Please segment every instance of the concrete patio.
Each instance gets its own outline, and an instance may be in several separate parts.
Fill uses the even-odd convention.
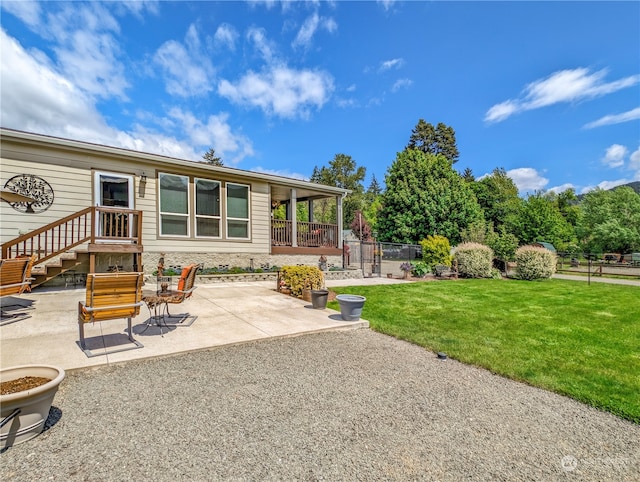
[[[273,337],[283,337],[330,330],[342,330],[369,327],[366,320],[344,322],[339,313],[330,309],[316,310],[308,302],[276,292],[271,281],[199,285],[192,298],[180,305],[171,305],[171,314],[187,313],[198,316],[192,326],[160,327],[154,324],[147,326],[151,314],[147,307],[142,307],[140,315],[133,319],[133,337],[143,344],[144,348],[88,358],[78,344],[77,303],[85,299],[85,288],[36,290],[32,293],[3,298],[2,305],[7,312],[18,311],[18,304],[29,317],[0,327],[0,358],[2,367],[30,364],[45,364],[59,366],[66,370],[111,364],[136,359],[156,357]],[[85,324],[87,347],[95,353],[104,353],[104,347],[132,346],[126,335],[126,319]],[[334,281],[334,285],[396,282],[400,280],[373,279],[363,280]]]

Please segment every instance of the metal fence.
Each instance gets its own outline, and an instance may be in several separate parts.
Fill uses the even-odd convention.
[[[356,241],[345,241],[344,256],[344,264],[346,268],[357,269],[362,269],[363,275],[367,277],[387,275],[398,276],[403,274],[399,266],[404,262],[412,262],[422,259],[422,253],[421,246],[410,244],[371,242]]]

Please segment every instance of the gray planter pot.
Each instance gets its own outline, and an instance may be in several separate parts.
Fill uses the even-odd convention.
[[[336,299],[339,303],[342,319],[346,321],[356,321],[360,319],[362,309],[366,300],[365,296],[356,295],[342,294],[336,296]]]
[[[327,304],[329,291],[327,290],[311,290],[311,301],[314,309],[325,309]]]
[[[0,396],[2,427],[0,433],[0,448],[4,449],[31,439],[37,436],[43,431],[54,397],[59,385],[65,377],[65,371],[61,368],[45,365],[26,365],[7,368],[0,371],[0,381],[4,382],[30,376],[48,378],[52,380],[33,389]]]

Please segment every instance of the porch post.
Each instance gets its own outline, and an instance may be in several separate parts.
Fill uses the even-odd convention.
[[[297,193],[295,188],[292,188],[290,194],[290,206],[292,226],[292,230],[291,234],[292,238],[292,247],[298,247],[297,240]]]
[[[313,199],[309,199],[311,200],[308,200],[308,214],[309,222],[312,223],[314,222],[314,211],[313,213],[314,206]]]
[[[342,249],[343,245],[343,201],[343,196],[336,196],[336,212],[338,232],[337,234],[338,238],[337,243],[338,243],[337,247]]]

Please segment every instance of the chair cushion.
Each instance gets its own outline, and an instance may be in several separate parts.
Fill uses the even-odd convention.
[[[183,268],[178,284],[177,289],[179,291],[183,291],[185,287],[185,285],[188,275],[190,271],[195,265],[191,264]]]

